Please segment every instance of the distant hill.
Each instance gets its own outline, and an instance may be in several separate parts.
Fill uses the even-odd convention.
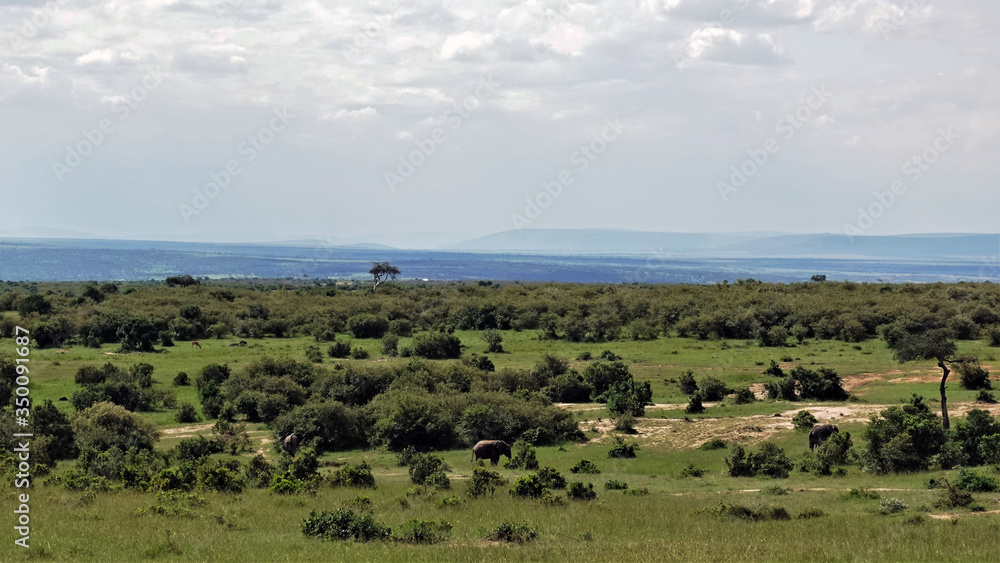
[[[574,229],[524,229],[507,231],[472,239],[445,248],[449,250],[526,253],[590,253],[717,257],[825,257],[881,259],[896,258],[924,260],[958,258],[990,258],[1000,255],[1000,234],[924,234],[889,236],[868,236],[850,237],[834,234],[797,235],[774,233],[663,233],[624,230]]]

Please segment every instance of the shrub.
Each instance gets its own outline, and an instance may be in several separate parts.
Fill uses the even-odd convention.
[[[945,487],[938,499],[935,501],[934,506],[940,508],[959,508],[968,507],[973,501],[973,497],[971,493],[959,490],[951,485],[947,480],[943,480]]]
[[[375,479],[371,471],[371,467],[365,462],[355,465],[348,465],[333,472],[327,477],[332,487],[345,486],[363,488],[376,488]]]
[[[698,386],[696,382],[692,371],[689,370],[682,375],[679,379],[679,385],[681,392],[687,395],[692,395],[698,392]]]
[[[700,393],[703,400],[708,401],[719,401],[733,391],[725,383],[718,379],[713,377],[706,377],[699,384]]]
[[[551,467],[542,467],[537,473],[540,482],[548,489],[562,489],[566,488],[566,479],[555,469]]]
[[[755,395],[753,391],[748,387],[742,387],[736,391],[734,402],[736,404],[751,404],[757,400]]]
[[[997,399],[995,397],[993,393],[987,390],[983,389],[978,394],[976,399],[976,403],[993,404],[997,403]]]
[[[989,372],[983,369],[977,360],[966,357],[961,361],[957,361],[953,364],[960,377],[960,383],[962,388],[969,390],[987,390],[992,389]]]
[[[523,543],[533,540],[537,537],[537,531],[526,523],[513,523],[508,521],[504,521],[495,528],[489,531],[484,538],[488,541],[497,541],[511,543]]]
[[[352,509],[342,508],[335,511],[324,511],[318,515],[312,510],[302,523],[302,530],[305,535],[328,540],[344,540],[351,539],[362,542],[388,539],[391,534],[391,529],[376,522],[371,514],[356,514]]]
[[[439,457],[432,454],[416,454],[411,459],[409,466],[409,475],[412,483],[419,485],[427,484],[428,479],[435,473],[448,471],[450,467]]]
[[[449,490],[451,487],[451,482],[444,471],[436,471],[428,476],[425,482],[426,486],[431,486],[443,490]]]
[[[398,349],[399,337],[394,334],[387,334],[382,339],[382,354],[387,356],[394,357],[398,355]]]
[[[1000,487],[996,479],[975,472],[975,471],[963,468],[959,472],[957,479],[955,481],[954,487],[960,490],[979,493],[996,492]]]
[[[822,517],[826,515],[824,511],[816,507],[809,507],[801,512],[795,517],[798,519],[809,519]]]
[[[625,443],[621,437],[616,437],[615,440],[616,445],[609,451],[608,456],[614,458],[635,458],[636,456],[635,451],[640,447],[635,443]]]
[[[499,330],[492,329],[488,329],[483,331],[481,338],[487,345],[487,353],[503,353],[503,348],[502,344],[503,338]]]
[[[219,492],[240,494],[246,485],[246,481],[242,474],[240,463],[236,460],[213,460],[215,461],[202,463],[197,469],[197,479],[199,486],[205,489]]]
[[[763,371],[763,375],[770,375],[775,377],[784,378],[784,373],[780,366],[775,360],[771,359],[770,362],[769,367]]]
[[[986,334],[989,346],[994,347],[1000,347],[1000,326],[995,325],[987,328],[986,330]]]
[[[828,440],[819,446],[816,451],[816,457],[820,467],[820,473],[825,475],[829,474],[831,466],[839,466],[847,463],[850,450],[853,444],[850,432],[839,432],[830,436]]]
[[[600,360],[590,364],[584,368],[582,376],[584,380],[592,387],[595,398],[603,396],[611,387],[615,383],[632,380],[632,376],[626,364],[617,360],[608,364]]]
[[[636,430],[635,426],[636,418],[631,414],[625,413],[618,416],[615,420],[614,430],[630,434],[635,434]]]
[[[750,455],[751,460],[755,474],[767,476],[773,478],[787,478],[793,466],[792,462],[786,455],[783,449],[776,444],[769,442],[761,442],[759,452]]]
[[[760,495],[779,496],[783,496],[788,495],[789,489],[776,485],[771,486],[762,488],[760,491]]]
[[[395,536],[396,540],[404,543],[419,544],[431,544],[443,541],[447,538],[452,528],[451,524],[445,521],[411,519],[401,525]]]
[[[893,514],[901,512],[907,509],[908,505],[903,501],[897,498],[882,498],[879,507],[879,511],[883,514]]]
[[[351,333],[354,338],[364,339],[367,338],[381,338],[388,330],[389,321],[383,317],[378,317],[374,315],[366,313],[361,313],[348,319],[347,324],[347,331]]]
[[[459,358],[461,354],[461,342],[455,335],[442,332],[429,332],[418,334],[413,341],[413,350],[415,355],[430,359],[440,359]]]
[[[643,487],[641,488],[632,488],[624,490],[623,494],[627,495],[636,496],[644,496],[650,494],[648,488]]]
[[[153,450],[153,440],[159,439],[153,423],[146,420],[118,405],[102,401],[76,414],[72,421],[73,430],[78,444],[81,448],[92,448],[98,451],[103,451],[116,446],[124,452],[133,447],[140,449]]]
[[[514,453],[510,460],[505,463],[504,467],[508,469],[522,469],[533,470],[538,468],[539,466],[536,456],[536,450],[533,446],[524,441],[520,440],[514,444]]]
[[[256,454],[250,461],[246,467],[245,473],[249,486],[257,488],[265,488],[270,485],[273,474],[273,467],[262,454]]]
[[[703,406],[701,392],[697,392],[690,396],[689,403],[685,408],[685,413],[690,414],[699,414],[705,412],[705,407]]]
[[[349,357],[351,353],[351,343],[344,341],[335,341],[327,350],[328,355],[332,357],[341,359]]]
[[[726,442],[719,438],[713,438],[710,440],[705,442],[699,446],[699,449],[704,450],[710,450],[723,449],[727,447]]]
[[[506,486],[509,482],[497,472],[483,467],[475,467],[471,478],[468,483],[468,495],[475,498],[486,495],[488,493],[491,497],[494,493],[496,488]]]
[[[389,321],[387,333],[401,337],[409,337],[412,333],[412,323],[406,319],[397,319]]]
[[[180,406],[175,416],[175,420],[180,423],[189,423],[196,422],[198,419],[196,408],[191,403],[182,403]]]
[[[299,449],[288,465],[288,472],[292,478],[300,480],[306,480],[318,474],[319,464],[316,451],[312,448],[304,447]],[[287,460],[287,457],[282,458]]]
[[[314,345],[307,345],[305,348],[305,356],[308,361],[312,363],[323,363],[323,355],[319,347]]]
[[[360,347],[356,347],[351,350],[351,359],[362,360],[367,359],[371,356],[368,351]]]
[[[795,379],[791,376],[780,379],[778,382],[769,381],[764,384],[766,393],[769,399],[777,399],[790,401],[794,401],[798,400],[795,390]]]
[[[196,462],[208,456],[222,452],[222,444],[215,440],[208,440],[204,436],[197,436],[199,437],[181,440],[178,444],[175,450],[178,461],[185,461]]]
[[[571,473],[576,474],[582,473],[583,474],[600,474],[601,472],[595,464],[588,460],[583,459],[570,469]]]
[[[697,468],[692,464],[691,463],[680,472],[680,477],[692,477],[699,478],[703,476],[707,471],[703,469]]]
[[[546,488],[539,478],[537,474],[529,474],[519,478],[509,491],[509,495],[530,498],[537,498],[541,497]]]
[[[865,500],[877,500],[881,498],[878,492],[863,487],[851,489],[841,497],[844,501]]]
[[[613,383],[602,397],[606,401],[609,411],[613,414],[626,414],[634,416],[643,416],[645,412],[645,406],[651,403],[652,393],[650,382],[639,383],[631,378]]]
[[[189,375],[185,372],[180,372],[173,378],[173,385],[178,386],[186,386],[190,385],[190,380]]]
[[[280,494],[296,494],[303,491],[305,487],[303,481],[292,478],[286,473],[280,473],[271,480],[268,490],[273,493]]]
[[[791,518],[786,509],[782,507],[760,506],[750,506],[735,504],[730,504],[720,503],[720,505],[704,511],[710,514],[721,517],[753,521],[780,520],[790,520]]]
[[[796,430],[808,432],[818,423],[816,417],[806,410],[801,410],[796,413],[792,419],[792,423]]]
[[[864,437],[868,443],[867,448],[860,454],[864,470],[874,473],[899,473],[925,470],[928,466],[931,458],[940,452],[947,438],[939,418],[923,403],[922,397],[914,395],[910,402],[902,406],[892,406],[880,412],[878,416],[873,416],[865,431]]]
[[[573,500],[593,500],[597,497],[596,493],[593,489],[593,484],[589,483],[585,485],[581,482],[573,482],[568,486],[567,497]]]
[[[628,488],[627,483],[621,481],[613,480],[609,480],[605,482],[604,487],[607,490],[624,490]]]

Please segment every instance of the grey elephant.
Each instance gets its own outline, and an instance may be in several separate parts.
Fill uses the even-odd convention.
[[[301,438],[297,433],[292,433],[285,437],[282,443],[282,447],[289,455],[294,456],[300,444]]]
[[[825,424],[823,425],[817,425],[812,428],[809,434],[809,448],[812,450],[827,440],[834,434],[839,432],[839,429],[833,425]]]
[[[501,440],[484,440],[477,443],[473,448],[474,460],[488,458],[494,466],[498,464],[501,454],[511,459],[511,446],[507,443]]]

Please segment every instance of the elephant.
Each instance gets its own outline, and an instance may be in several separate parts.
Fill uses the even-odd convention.
[[[822,425],[817,425],[812,428],[809,434],[809,447],[811,451],[828,439],[834,434],[839,432],[837,426],[826,424]]]
[[[301,438],[297,433],[292,433],[285,437],[282,443],[283,448],[289,455],[294,456],[299,446]]]
[[[493,466],[497,465],[501,454],[511,459],[511,446],[507,443],[501,440],[484,440],[477,443],[473,448],[473,461],[478,459],[489,458]]]

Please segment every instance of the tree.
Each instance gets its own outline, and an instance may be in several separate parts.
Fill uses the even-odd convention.
[[[369,272],[373,277],[373,291],[383,282],[389,279],[396,280],[396,276],[400,274],[400,270],[388,262],[375,262]]]
[[[902,363],[918,360],[936,360],[943,373],[939,388],[942,412],[942,425],[945,430],[950,428],[947,406],[946,389],[946,381],[952,369],[948,365],[956,360],[955,355],[957,348],[947,329],[936,329],[916,334],[908,334],[898,339],[891,347],[894,351],[895,358]]]

